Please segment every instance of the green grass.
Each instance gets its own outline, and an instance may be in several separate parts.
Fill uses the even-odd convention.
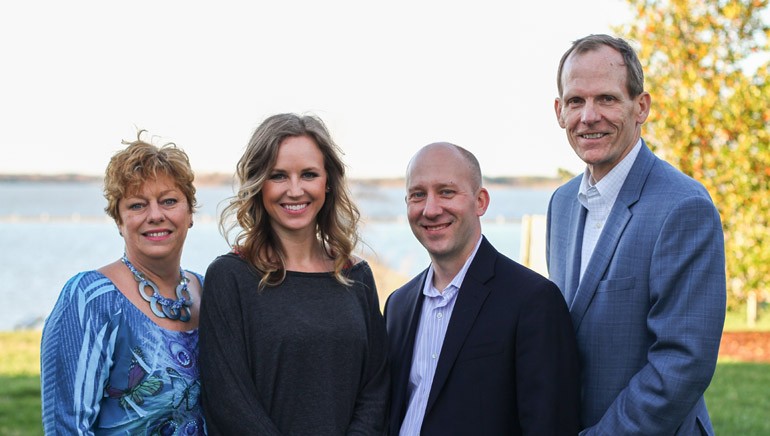
[[[740,435],[744,436],[761,435],[770,435],[770,422],[767,418],[767,414],[770,409],[770,396],[767,391],[770,386],[770,364],[727,362],[719,362],[715,375],[710,386],[706,392],[706,402],[716,435]]]
[[[39,376],[8,376],[0,375],[0,434],[8,436],[15,435],[42,435],[40,388],[40,381]]]
[[[714,378],[706,393],[706,400],[716,434],[749,436],[770,434],[770,421],[765,417],[770,407],[770,396],[767,391],[770,386],[770,364],[747,363],[719,361]],[[40,331],[29,332],[0,332],[0,416],[0,435],[41,435],[39,363]]]
[[[12,436],[31,435],[42,435],[40,384],[40,331],[24,331],[22,332],[0,332],[0,399],[0,435]]]
[[[0,332],[0,349],[4,351],[0,355],[0,376],[40,376],[40,349],[41,331],[29,330],[31,331],[5,332]]]

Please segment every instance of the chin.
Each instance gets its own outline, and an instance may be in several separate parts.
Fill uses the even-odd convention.
[[[446,256],[449,252],[448,248],[447,248],[443,246],[435,246],[426,245],[425,247],[431,257],[436,258],[441,258]]]

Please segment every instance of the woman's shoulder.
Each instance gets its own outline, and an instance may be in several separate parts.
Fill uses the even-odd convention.
[[[349,261],[348,268],[352,271],[362,271],[371,270],[369,263],[364,259],[356,255],[351,255]]]
[[[343,274],[349,278],[355,281],[360,281],[368,275],[371,275],[371,270],[369,265],[366,260],[358,256],[351,254],[347,262],[343,267]]]
[[[260,277],[255,269],[248,261],[238,254],[234,252],[229,252],[215,258],[209,265],[204,276],[205,282],[216,283],[220,283],[224,280],[227,281],[234,280],[251,280],[255,277]]]
[[[205,275],[208,276],[214,270],[228,270],[248,267],[249,263],[236,251],[232,251],[218,256],[209,264]]]
[[[238,251],[234,249],[234,250],[228,252],[217,256],[211,264],[224,264],[243,263],[247,263],[247,261],[243,254]]]
[[[101,272],[97,270],[90,270],[77,273],[68,280],[64,286],[62,293],[71,295],[80,294],[85,294],[90,297],[98,295],[108,294],[112,292],[119,292],[117,288],[112,281]]]
[[[355,282],[364,284],[368,288],[374,287],[374,279],[373,272],[369,263],[364,259],[357,256],[351,256],[351,264],[347,269],[347,277]]]
[[[123,298],[120,292],[110,279],[100,272],[95,270],[78,272],[68,280],[64,286],[56,303],[46,321],[46,325],[67,325],[79,322],[84,316],[94,320],[106,321],[112,318],[120,304],[119,299]]]
[[[347,278],[353,281],[352,286],[348,288],[354,291],[352,294],[357,298],[366,311],[372,311],[372,313],[380,311],[379,296],[372,269],[367,260],[355,256],[355,263],[351,266],[347,272]]]
[[[195,271],[185,269],[185,272],[189,273],[196,277],[199,282],[200,285],[202,286],[204,282],[204,275]]]

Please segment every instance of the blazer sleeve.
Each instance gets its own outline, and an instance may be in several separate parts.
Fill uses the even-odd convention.
[[[266,412],[261,401],[252,377],[248,360],[248,350],[239,299],[239,283],[233,271],[220,259],[209,267],[205,275],[204,290],[201,302],[199,333],[199,364],[202,390],[201,395],[207,430],[209,435],[280,435],[279,431]]]
[[[367,435],[384,434],[386,425],[387,410],[389,398],[390,377],[387,359],[387,341],[384,320],[379,304],[378,294],[371,270],[367,263],[364,269],[363,285],[365,318],[367,319],[368,348],[366,354],[366,359],[364,363],[360,390],[357,395],[353,416],[347,431],[348,435],[358,434]]]
[[[516,377],[519,417],[523,435],[575,435],[579,429],[580,397],[580,379],[576,339],[566,304],[556,285],[549,281],[542,281],[543,285],[536,289],[533,295],[521,309],[519,325],[516,336]]]
[[[582,434],[673,434],[705,392],[714,373],[725,316],[726,292],[724,244],[720,218],[712,202],[705,196],[694,196],[682,200],[668,214],[652,254],[649,282],[651,306],[647,319],[648,330],[655,340],[648,350],[648,362],[630,381],[596,425],[585,430]]]

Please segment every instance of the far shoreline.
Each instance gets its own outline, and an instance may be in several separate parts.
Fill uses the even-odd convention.
[[[88,175],[73,173],[62,173],[60,174],[0,174],[0,183],[93,183],[102,184],[103,176]],[[560,185],[564,181],[557,177],[535,176],[502,176],[498,177],[484,177],[484,186],[491,187],[547,188],[551,189]],[[222,173],[197,173],[195,179],[195,184],[199,186],[233,186],[233,175]],[[394,177],[392,178],[349,178],[352,185],[364,186],[403,187],[405,183],[404,177]]]

